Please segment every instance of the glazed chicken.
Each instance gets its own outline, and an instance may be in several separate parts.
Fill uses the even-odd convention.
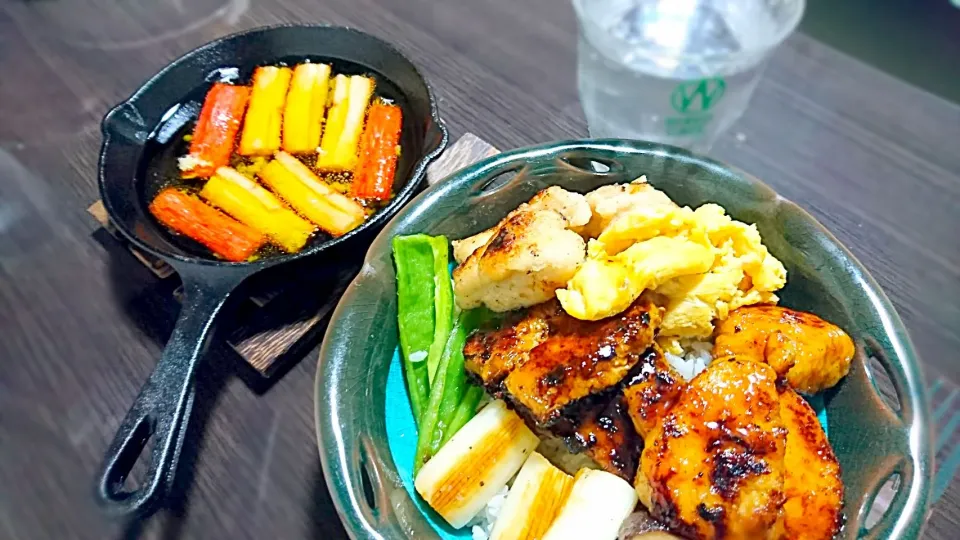
[[[757,305],[738,308],[716,326],[713,357],[735,355],[738,359],[768,363],[780,377],[785,377],[791,388],[806,394],[813,394],[833,386],[848,373],[855,350],[853,341],[843,330],[813,314],[773,305]]]
[[[642,355],[641,360],[624,383],[623,395],[625,403],[636,431],[643,438],[666,416],[668,410],[673,406],[686,386],[684,380],[666,360],[659,347],[655,345]]]
[[[632,482],[638,467],[642,444],[633,426],[622,396],[617,392],[609,396],[599,396],[594,405],[586,408],[580,416],[569,416],[552,428],[553,433],[564,438],[568,448],[575,453],[584,453],[605,470]]]
[[[840,475],[839,464],[814,411],[806,401],[790,388],[780,394],[780,411],[782,422],[787,431],[784,474],[784,493],[786,498],[777,527],[777,538],[815,540],[832,538],[839,530],[843,522],[841,510],[844,490]]]
[[[786,431],[781,420],[775,372],[765,364],[727,358],[716,360],[703,372],[688,383],[675,404],[647,434],[635,485],[640,501],[673,531],[691,538],[772,538],[784,498],[784,458],[786,443]]]
[[[556,290],[566,285],[586,257],[586,243],[578,232],[591,218],[591,209],[583,195],[552,186],[540,192],[508,215],[494,227],[471,237],[453,242],[454,257],[460,265],[452,272],[457,303],[463,310],[484,306],[498,312],[504,312],[541,303],[553,298]]]
[[[632,480],[635,471],[636,457],[640,443],[619,399],[619,385],[640,361],[643,352],[652,345],[662,315],[661,310],[643,298],[617,316],[594,322],[579,321],[566,314],[555,300],[531,308],[522,317],[509,320],[497,330],[478,332],[469,338],[464,348],[466,370],[494,396],[505,399],[534,428],[547,430],[566,439],[572,449],[581,450],[610,472]]]

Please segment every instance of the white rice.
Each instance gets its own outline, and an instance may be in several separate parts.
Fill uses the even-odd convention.
[[[713,343],[708,341],[681,340],[680,345],[682,351],[680,355],[664,352],[665,358],[686,380],[690,380],[705,369],[713,359],[712,353]],[[574,475],[582,468],[598,469],[598,465],[586,455],[570,453],[562,439],[548,434],[538,433],[541,439],[537,451],[557,467],[569,474]],[[513,480],[500,490],[470,524],[473,540],[488,540],[497,519],[509,493]]]
[[[497,519],[509,493],[509,486],[504,486],[487,504],[483,510],[471,521],[471,531],[473,540],[488,540]]]
[[[664,353],[666,359],[679,373],[685,380],[690,380],[705,369],[713,359],[712,353],[713,343],[709,341],[681,341],[682,354],[678,355],[667,352]]]

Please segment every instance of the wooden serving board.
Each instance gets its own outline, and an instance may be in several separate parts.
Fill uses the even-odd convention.
[[[282,372],[281,368],[302,357],[308,347],[313,345],[325,326],[326,319],[338,302],[344,290],[359,270],[359,261],[352,261],[339,268],[332,269],[320,280],[314,275],[254,283],[246,292],[247,297],[236,310],[226,334],[228,345],[260,375],[267,378]],[[427,170],[427,181],[430,186],[439,182],[457,170],[499,152],[496,148],[473,134],[467,133],[450,146]],[[98,200],[86,210],[116,241],[125,245],[132,255],[160,279],[176,279],[174,270],[162,260],[137,248],[128,242],[110,222],[102,202]],[[173,292],[174,299],[179,302],[183,291],[181,286]]]

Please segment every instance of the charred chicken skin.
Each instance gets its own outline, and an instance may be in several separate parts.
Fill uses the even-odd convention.
[[[782,422],[787,431],[784,474],[784,494],[786,498],[777,526],[777,537],[800,540],[824,540],[834,537],[843,523],[841,510],[844,490],[840,475],[839,464],[814,411],[806,401],[790,388],[780,394],[780,410]]]
[[[765,364],[728,358],[716,360],[686,386],[677,402],[647,434],[635,485],[640,499],[652,513],[674,531],[691,538],[771,538],[784,500],[784,460],[786,433],[781,420],[775,372]]]
[[[833,386],[848,373],[855,350],[853,341],[843,330],[813,314],[773,305],[757,305],[738,308],[716,326],[713,357],[733,355],[742,360],[768,363],[780,377],[784,377],[791,388],[806,394],[813,394]]]
[[[640,444],[619,393],[621,383],[641,360],[643,352],[652,345],[663,312],[647,300],[638,300],[622,313],[600,321],[586,322],[575,319],[564,312],[557,300],[531,307],[525,315],[508,321],[497,330],[476,332],[464,346],[465,367],[492,395],[506,399],[532,427],[547,430],[566,439],[572,450],[584,452],[605,469],[628,480],[633,480]]]

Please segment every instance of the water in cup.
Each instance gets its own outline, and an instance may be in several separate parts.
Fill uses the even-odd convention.
[[[578,82],[580,95],[591,136],[653,140],[704,151],[743,113],[759,80],[765,58],[795,27],[803,10],[803,0],[573,0],[580,20],[580,35],[578,57]]]

